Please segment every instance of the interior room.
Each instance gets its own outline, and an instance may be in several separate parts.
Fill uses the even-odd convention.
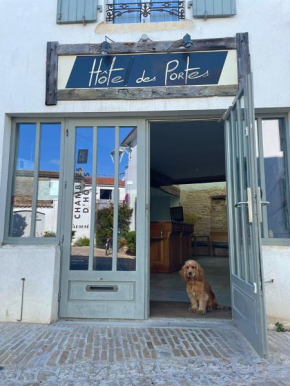
[[[208,318],[231,319],[231,307],[227,219],[224,131],[223,125],[215,120],[196,120],[194,121],[152,122],[150,128],[150,176],[151,182],[150,201],[150,317],[191,318]],[[218,308],[203,315],[189,311],[190,302],[186,290],[186,284],[179,273],[185,261],[194,259],[204,270],[205,278],[210,284],[217,300]]]

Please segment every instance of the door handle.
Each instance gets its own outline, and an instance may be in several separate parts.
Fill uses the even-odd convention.
[[[261,201],[262,193],[261,189],[262,188],[258,187],[257,203],[258,209],[258,218],[260,223],[262,223],[263,216],[262,215],[262,206],[267,206],[271,203],[268,201]]]
[[[269,201],[261,201],[261,206],[267,206],[271,203]]]
[[[242,206],[243,205],[248,205],[248,201],[246,202],[239,202],[235,204],[236,209],[237,208]]]
[[[248,187],[247,190],[247,195],[248,201],[244,202],[238,202],[235,204],[235,208],[239,208],[243,206],[243,205],[247,205],[248,209],[248,217],[249,223],[252,223],[253,221],[253,216],[252,199],[252,195],[251,188]]]

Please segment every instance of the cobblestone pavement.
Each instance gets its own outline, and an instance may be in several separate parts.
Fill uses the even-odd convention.
[[[154,385],[158,386],[215,385],[290,385],[290,333],[269,332],[270,358],[266,360],[259,358],[234,326],[226,323],[188,327],[168,326],[150,327],[143,323],[134,323],[118,326],[116,322],[112,324],[89,324],[73,322],[59,322],[52,325],[41,325],[21,323],[0,323],[0,385],[10,386],[15,385],[85,386],[90,385],[136,385],[141,386]]]

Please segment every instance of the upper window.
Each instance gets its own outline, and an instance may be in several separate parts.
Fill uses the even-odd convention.
[[[16,129],[16,146],[13,171],[11,204],[10,211],[10,221],[8,233],[8,237],[26,238],[45,237],[56,237],[57,232],[60,170],[61,128],[60,123],[18,123]]]
[[[107,0],[106,11],[106,22],[119,24],[126,23],[163,22],[170,22],[185,19],[185,1],[180,0],[166,1],[154,0],[150,1],[142,0]],[[66,23],[87,23],[97,21],[97,11],[99,7],[97,0],[58,0],[57,13],[57,22],[61,24]],[[236,0],[192,0],[187,3],[192,7],[192,16],[196,18],[223,17],[234,16],[236,13]]]
[[[156,22],[177,21],[185,18],[185,11],[184,6],[185,2],[176,0],[170,1],[162,1],[154,0],[149,2],[144,0],[143,1],[129,0],[114,0],[113,4],[107,4],[106,21],[119,24],[124,23],[133,23]]]

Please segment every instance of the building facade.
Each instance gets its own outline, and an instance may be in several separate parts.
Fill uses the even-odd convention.
[[[262,242],[263,283],[252,282],[253,294],[263,292],[268,323],[290,322],[290,307],[285,307],[290,289],[289,158],[290,78],[286,75],[290,67],[290,48],[288,43],[290,6],[287,1],[211,0],[141,3],[83,0],[10,2],[3,0],[1,4],[1,97],[0,116],[1,174],[0,259],[1,263],[0,284],[0,321],[12,321],[21,319],[28,322],[51,323],[60,317],[148,319],[149,241],[148,218],[150,197],[148,141],[150,121],[220,121],[245,83],[248,74],[253,73],[254,92],[252,96],[248,85],[247,98],[231,111],[246,115],[248,99],[255,103],[256,129],[245,125],[245,130],[255,131],[256,161],[255,178],[262,193],[261,228],[257,231]],[[104,229],[98,200],[112,200],[111,225],[98,241],[95,229]],[[78,237],[86,237],[96,241],[71,254],[72,239],[74,227],[90,223],[85,233],[78,233]],[[118,240],[123,237],[128,244],[136,230],[137,249],[127,256]],[[105,245],[112,242],[112,259],[105,260]],[[251,225],[243,234],[245,247],[247,232],[253,237]],[[80,213],[87,217],[84,224],[78,223]],[[102,185],[101,178],[113,181]],[[240,240],[232,238],[232,246]],[[160,148],[166,143],[160,140]],[[227,178],[232,175],[228,168]]]

